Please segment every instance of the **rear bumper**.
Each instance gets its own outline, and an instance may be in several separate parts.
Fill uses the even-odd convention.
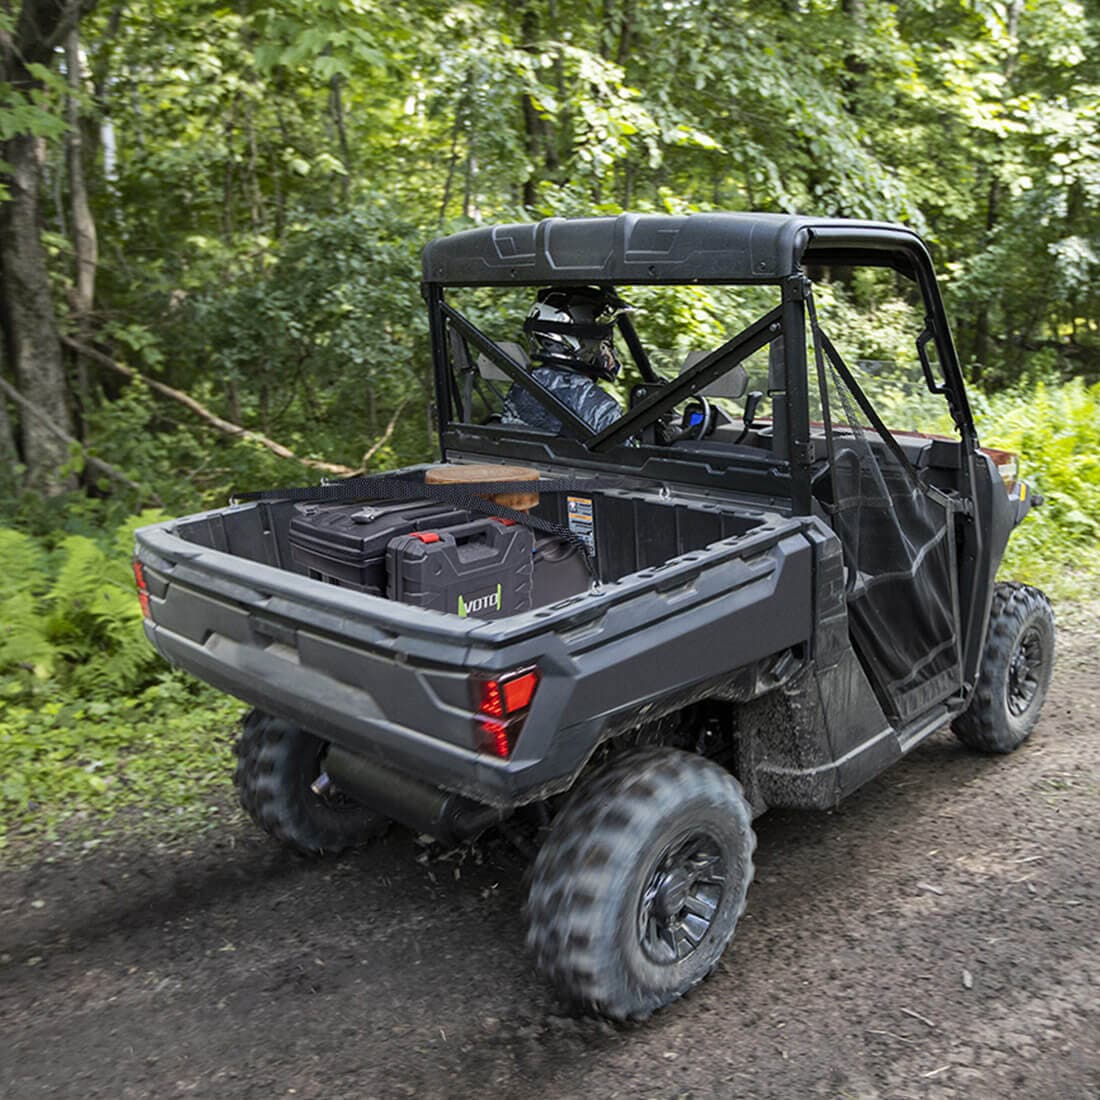
[[[442,730],[447,725],[459,726],[455,733],[469,736],[474,727],[475,716],[466,713],[459,718],[436,707],[417,728],[388,719],[370,693],[294,660],[287,649],[272,646],[261,650],[218,637],[204,646],[146,621],[146,635],[165,659],[208,683],[264,711],[284,717],[351,750],[381,759],[394,768],[413,776],[429,777],[433,784],[494,804],[506,804],[514,792],[508,765],[434,734],[420,732],[421,727]]]

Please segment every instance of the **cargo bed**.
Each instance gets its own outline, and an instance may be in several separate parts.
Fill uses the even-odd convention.
[[[266,711],[297,723],[330,741],[479,802],[508,808],[566,788],[604,737],[731,678],[745,667],[809,642],[814,612],[811,581],[814,544],[805,531],[810,522],[712,497],[685,495],[656,487],[594,493],[597,582],[587,590],[502,619],[485,620],[426,610],[310,578],[291,554],[287,533],[293,506],[281,501],[245,504],[162,523],[137,532],[137,551],[149,592],[148,637],[166,660]],[[478,743],[477,683],[522,668],[537,668],[541,681],[511,757],[499,760]],[[566,503],[546,495],[539,507],[543,515],[559,520]]]

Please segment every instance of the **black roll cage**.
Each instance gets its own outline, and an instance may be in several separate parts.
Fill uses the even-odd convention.
[[[918,236],[903,227],[837,220],[781,219],[766,215],[694,215],[718,228],[743,232],[745,223],[779,230],[774,239],[790,249],[792,273],[778,277],[770,271],[755,277],[738,266],[738,254],[731,249],[728,276],[717,273],[714,257],[705,257],[706,277],[692,277],[692,251],[666,274],[653,264],[644,270],[629,266],[632,254],[626,247],[602,260],[603,270],[584,268],[592,253],[574,244],[569,265],[557,264],[549,251],[550,229],[571,224],[557,219],[535,225],[477,230],[433,242],[425,251],[425,277],[422,287],[429,311],[441,446],[445,457],[448,435],[461,402],[452,373],[448,329],[470,343],[558,419],[575,444],[565,449],[608,462],[610,452],[760,349],[778,340],[769,371],[768,390],[773,406],[773,447],[768,460],[785,468],[793,513],[811,513],[810,473],[816,459],[809,420],[807,341],[807,307],[812,305],[812,283],[803,270],[808,265],[889,267],[918,284],[927,316],[916,346],[928,390],[945,397],[961,438],[965,467],[978,444],[960,370],[928,252]],[[628,314],[616,319],[620,332],[645,382],[661,384],[606,429],[596,434],[550,390],[444,298],[447,288],[558,285],[772,285],[781,289],[780,303],[674,379],[664,380],[656,374]],[[546,257],[535,254],[528,270],[495,271],[478,252],[490,244],[499,250],[498,232],[518,234],[521,229],[546,240]],[[673,235],[694,219],[650,218]],[[933,343],[943,372],[942,380],[934,377],[926,350]],[[638,216],[625,215],[612,221],[631,230]],[[534,434],[510,425],[506,431],[518,440]],[[552,452],[557,448],[537,432],[540,442]],[[461,425],[467,437],[477,426]]]
[[[776,307],[717,348],[674,380],[666,382],[655,373],[631,323],[624,314],[617,322],[629,346],[636,343],[641,361],[631,352],[645,381],[652,384],[665,383],[605,430],[595,433],[549,389],[462,314],[444,301],[439,301],[438,310],[456,332],[482,352],[515,383],[520,385],[590,450],[596,453],[605,452],[652,424],[681,401],[712,382],[780,335],[782,330],[782,307]]]

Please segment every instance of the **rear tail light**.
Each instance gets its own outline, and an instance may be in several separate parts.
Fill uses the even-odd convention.
[[[132,563],[133,572],[137,586],[138,596],[142,612],[145,618],[149,618],[151,614],[149,600],[149,593],[142,563],[135,558]]]
[[[522,669],[494,679],[475,681],[477,692],[478,727],[480,735],[480,748],[502,759],[509,758],[529,710],[539,682],[539,672],[535,669]]]

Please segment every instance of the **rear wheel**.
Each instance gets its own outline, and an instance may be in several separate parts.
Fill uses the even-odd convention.
[[[649,749],[629,754],[597,776],[573,798],[557,819],[535,862],[528,905],[528,941],[540,970],[574,1001],[595,1012],[617,1020],[644,1018],[692,989],[715,968],[744,909],[755,844],[751,811],[734,777],[713,762],[675,749]]]
[[[238,760],[234,778],[242,807],[265,832],[289,847],[308,854],[335,853],[384,832],[388,820],[339,793],[320,796],[310,788],[321,774],[327,743],[290,722],[253,710],[246,716],[236,748]]]
[[[974,695],[967,711],[955,719],[952,727],[959,739],[970,748],[990,753],[1007,753],[1018,747],[1030,734],[1038,718],[1048,690],[1055,654],[1055,635],[1053,611],[1047,598],[1039,589],[1018,583],[1002,582],[995,586],[987,637]]]

